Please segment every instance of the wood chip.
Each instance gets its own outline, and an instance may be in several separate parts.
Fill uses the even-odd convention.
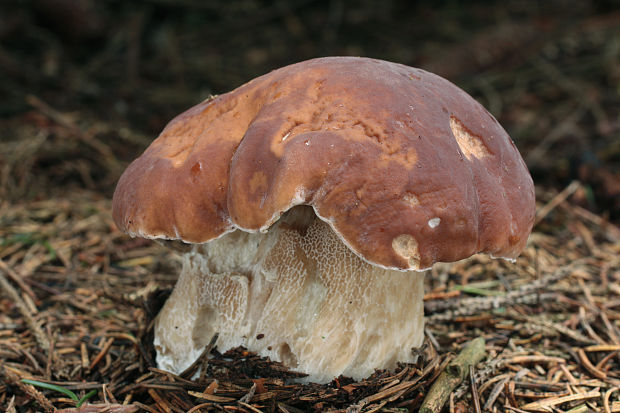
[[[204,400],[220,403],[231,403],[236,401],[236,399],[229,397],[219,396],[211,394],[197,392],[195,391],[188,391],[188,395],[189,394],[194,397]]]

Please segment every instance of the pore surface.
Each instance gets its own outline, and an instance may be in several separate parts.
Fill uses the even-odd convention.
[[[289,212],[265,234],[252,234],[236,231],[195,249],[185,256],[183,270],[176,287],[156,321],[156,346],[160,367],[179,372],[192,363],[215,332],[219,332],[218,349],[222,351],[241,345],[259,354],[284,363],[289,368],[308,373],[311,381],[327,381],[341,374],[359,379],[371,374],[376,368],[394,368],[398,361],[413,361],[411,349],[420,345],[423,337],[423,273],[386,270],[366,263],[348,249],[326,223],[317,218],[306,208],[298,207]]]

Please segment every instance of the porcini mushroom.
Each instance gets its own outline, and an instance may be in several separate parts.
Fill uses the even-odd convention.
[[[182,371],[195,360],[216,331],[221,352],[240,345],[309,375],[309,381],[325,382],[341,374],[359,379],[378,369],[415,360],[411,350],[423,341],[423,273],[436,262],[453,262],[481,252],[513,260],[524,247],[534,219],[534,191],[531,177],[513,142],[494,117],[470,96],[445,79],[416,68],[370,58],[330,57],[294,64],[259,77],[229,93],[206,100],[172,120],[147,150],[126,169],[115,190],[112,213],[118,227],[132,236],[181,241],[188,245],[178,283],[156,319],[155,342],[159,367],[175,372]]]

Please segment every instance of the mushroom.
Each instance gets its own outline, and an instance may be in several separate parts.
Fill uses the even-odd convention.
[[[310,60],[282,68],[253,80],[231,92],[208,99],[173,119],[158,137],[123,173],[113,197],[113,217],[119,228],[132,236],[181,241],[187,245],[178,282],[155,321],[155,345],[159,367],[177,373],[192,364],[216,332],[221,352],[239,345],[308,375],[308,380],[322,383],[342,374],[359,380],[379,368],[393,369],[398,362],[414,362],[413,349],[423,342],[423,273],[437,262],[453,262],[480,252],[512,260],[523,250],[533,224],[535,208],[533,182],[513,142],[494,117],[465,92],[443,78],[417,68],[369,58],[333,57]]]

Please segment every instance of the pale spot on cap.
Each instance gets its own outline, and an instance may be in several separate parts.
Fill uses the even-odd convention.
[[[402,198],[413,207],[415,207],[419,205],[420,203],[418,198],[415,194],[409,193],[408,193]]]
[[[428,226],[431,228],[435,228],[440,224],[441,220],[439,217],[437,217],[430,219],[428,222]]]
[[[402,234],[392,239],[392,247],[395,252],[402,257],[408,261],[410,267],[415,269],[419,268],[419,264],[420,256],[418,249],[418,242],[412,235],[408,234]]]
[[[458,145],[467,159],[470,160],[474,157],[479,159],[490,155],[490,152],[480,137],[477,136],[470,133],[460,120],[453,116],[450,116],[450,127]]]

